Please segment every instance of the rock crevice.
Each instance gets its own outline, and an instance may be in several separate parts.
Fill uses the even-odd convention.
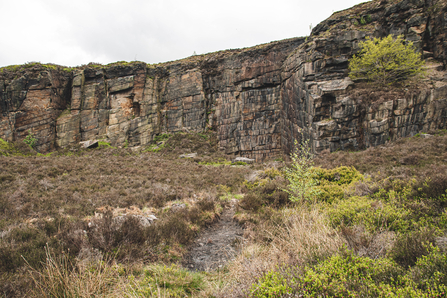
[[[22,140],[31,131],[37,138],[37,149],[42,152],[94,139],[106,139],[116,146],[126,144],[136,146],[148,144],[157,134],[212,129],[217,132],[219,148],[227,153],[261,160],[290,152],[296,139],[310,138],[315,151],[359,149],[382,144],[389,139],[410,136],[422,131],[445,128],[447,89],[445,70],[447,53],[447,5],[445,1],[425,0],[371,1],[336,13],[315,27],[308,38],[295,38],[244,49],[223,51],[156,65],[148,65],[142,62],[118,63],[105,66],[95,64],[69,69],[54,65],[31,64],[7,67],[0,70],[0,137],[7,140]],[[387,95],[370,96],[347,78],[349,58],[359,50],[359,43],[367,37],[382,37],[390,34],[402,34],[432,61],[429,68],[438,74],[427,78],[426,88]]]

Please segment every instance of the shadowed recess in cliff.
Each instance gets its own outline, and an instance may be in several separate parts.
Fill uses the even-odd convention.
[[[218,147],[226,153],[263,160],[289,153],[296,138],[309,138],[315,151],[355,150],[381,144],[391,139],[413,135],[421,131],[445,128],[447,85],[444,71],[447,51],[447,4],[443,1],[404,0],[400,1],[371,1],[334,14],[314,28],[309,38],[294,38],[246,48],[193,56],[177,61],[153,65],[140,62],[119,62],[104,66],[92,63],[81,67],[71,68],[48,64],[32,63],[20,66],[9,66],[0,70],[0,137],[7,140],[23,140],[30,131],[37,139],[37,149],[42,152],[73,145],[86,140],[103,139],[115,146],[137,146],[149,144],[157,134],[214,129],[218,136]],[[380,96],[364,95],[377,91],[347,78],[349,58],[359,50],[359,43],[367,37],[381,37],[389,34],[402,35],[413,42],[427,60],[427,77],[424,81],[407,86],[408,92],[396,92],[391,88]],[[386,92],[399,97],[386,97]]]

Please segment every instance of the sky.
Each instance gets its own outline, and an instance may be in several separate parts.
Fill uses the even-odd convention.
[[[201,0],[122,0],[0,0],[0,10],[2,14],[0,21],[1,34],[0,47],[0,67],[31,62],[50,63],[66,66],[78,66],[92,62],[106,64],[118,61],[142,61],[148,63],[157,63],[181,59],[195,54],[202,54],[222,50],[249,47],[277,40],[309,35],[310,29],[328,17],[334,12],[351,7],[366,0],[227,0],[223,1]]]

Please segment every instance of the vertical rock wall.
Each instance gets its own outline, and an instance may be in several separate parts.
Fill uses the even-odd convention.
[[[139,62],[129,63],[117,63],[106,67],[92,64],[65,74],[63,92],[59,91],[59,105],[49,110],[43,93],[38,103],[39,109],[32,110],[27,107],[34,103],[33,87],[22,82],[22,78],[14,78],[15,72],[4,70],[0,77],[4,90],[15,89],[14,97],[2,96],[2,104],[12,102],[23,111],[30,123],[24,126],[19,113],[15,117],[15,122],[11,124],[8,120],[11,113],[6,108],[2,108],[2,137],[9,140],[24,138],[24,134],[13,135],[10,131],[17,130],[31,129],[38,139],[38,149],[42,151],[51,149],[56,146],[63,147],[87,140],[96,139],[105,139],[115,145],[122,145],[126,143],[131,146],[145,145],[158,134],[182,131],[201,131],[210,127],[218,132],[219,148],[229,153],[262,159],[276,155],[281,151],[280,137],[281,133],[279,120],[281,108],[280,93],[282,63],[290,52],[305,41],[302,37],[240,50],[229,50],[158,65],[148,65]],[[52,129],[51,133],[38,133],[40,122],[33,122],[31,116],[34,112],[45,118]],[[22,74],[26,77],[39,73],[49,74],[44,65],[35,65],[34,70],[24,69]],[[48,93],[53,90],[56,83],[52,83],[53,89],[44,86],[42,90]],[[52,117],[46,116],[46,112],[51,112]],[[3,94],[14,94],[6,90]],[[8,75],[11,79],[5,79]]]
[[[22,67],[11,71],[4,71],[0,76],[0,138],[8,140],[24,139],[31,131],[37,139],[37,145],[40,150],[47,151],[54,148],[54,141],[56,138],[56,120],[69,101],[69,94],[71,86],[71,80],[72,76],[71,72],[67,72],[56,69],[56,67],[43,67],[39,65],[27,65],[29,68]]]
[[[447,79],[444,72],[433,78],[426,79],[426,84],[433,87],[396,94],[394,98],[386,99],[392,92],[371,89],[360,92],[357,85],[348,78],[348,59],[359,50],[359,43],[367,37],[383,37],[389,34],[402,35],[408,40],[412,41],[419,51],[425,51],[427,56],[433,56],[444,64],[433,62],[432,66],[438,70],[445,69],[446,45],[444,40],[447,29],[445,21],[447,10],[445,2],[437,1],[404,0],[402,1],[371,1],[337,13],[315,27],[309,40],[288,57],[283,66],[282,79],[282,113],[281,120],[283,132],[281,142],[283,150],[287,153],[293,149],[295,140],[300,140],[301,136],[311,139],[315,151],[356,150],[385,143],[387,140],[414,135],[418,132],[446,128]]]
[[[275,42],[245,49],[223,51],[156,65],[147,65],[141,62],[117,63],[106,66],[91,64],[73,69],[65,69],[60,66],[33,64],[3,68],[0,72],[0,137],[9,140],[23,140],[30,130],[38,138],[37,149],[42,152],[92,139],[106,139],[114,145],[138,146],[148,144],[157,134],[184,131],[201,131],[208,128],[217,131],[220,149],[229,154],[235,154],[263,160],[291,150],[295,141],[302,137],[311,139],[315,151],[354,150],[382,144],[388,140],[446,127],[447,78],[445,74],[447,51],[447,4],[440,0],[386,0],[367,2],[337,13],[315,27],[309,38],[297,38]],[[367,37],[382,37],[390,34],[402,34],[432,61],[430,68],[438,77],[430,77],[423,83],[430,87],[404,92],[389,92],[360,88],[347,77],[349,58],[359,50],[359,43]]]

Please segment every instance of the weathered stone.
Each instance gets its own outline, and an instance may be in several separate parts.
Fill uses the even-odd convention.
[[[422,133],[419,135],[423,138],[429,138],[433,137],[433,135],[424,133]]]
[[[189,154],[183,154],[178,157],[180,158],[195,158],[197,157],[197,153],[191,153]]]
[[[246,164],[251,164],[255,162],[255,159],[252,159],[244,157],[237,157],[231,162],[235,163],[240,162],[248,163]]]
[[[110,93],[117,92],[129,89],[133,87],[134,85],[134,76],[129,76],[125,77],[120,77],[113,79],[107,80],[107,83],[108,89]]]
[[[31,131],[38,138],[37,149],[43,151],[54,149],[55,145],[62,147],[93,139],[108,138],[114,146],[121,146],[126,142],[131,146],[147,145],[157,134],[184,131],[196,132],[211,129],[217,132],[218,147],[226,153],[261,160],[285,153],[290,153],[296,140],[309,137],[316,153],[325,150],[352,150],[379,145],[390,139],[414,135],[418,132],[447,128],[447,77],[442,69],[447,65],[447,4],[441,1],[436,10],[430,9],[431,0],[399,1],[371,1],[334,14],[314,28],[308,38],[295,38],[239,50],[228,50],[152,66],[141,62],[121,63],[100,67],[85,66],[66,73],[61,67],[49,68],[41,65],[10,71],[5,70],[0,73],[0,137],[9,140],[21,140]],[[426,50],[425,57],[442,62],[426,68],[441,73],[433,88],[379,101],[374,105],[356,95],[356,85],[347,77],[349,58],[359,50],[359,43],[367,37],[382,37],[390,34],[404,34],[405,38],[414,42],[418,50]],[[368,16],[368,24],[362,24],[359,16]]]
[[[98,141],[94,140],[90,140],[88,141],[84,141],[79,143],[81,144],[83,148],[90,149],[97,148],[99,145]]]

